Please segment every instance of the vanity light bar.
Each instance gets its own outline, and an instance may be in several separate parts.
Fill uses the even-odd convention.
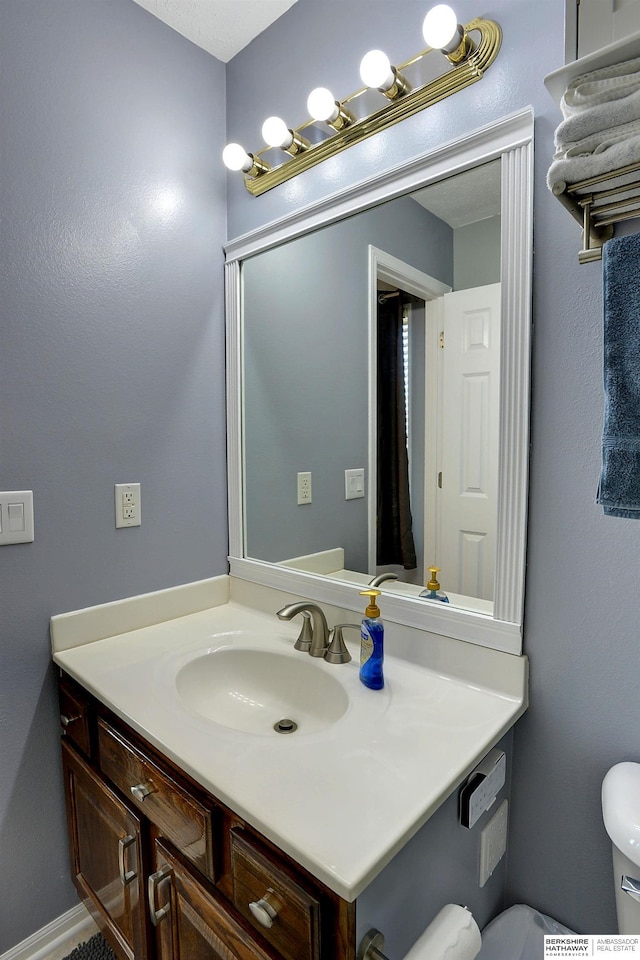
[[[334,100],[335,107],[329,106],[298,127],[289,129],[283,121],[279,121],[282,133],[276,145],[291,158],[273,167],[263,158],[263,154],[273,149],[274,143],[255,153],[247,153],[237,144],[232,145],[239,158],[231,169],[243,171],[245,187],[254,196],[260,195],[355,144],[407,118],[480,80],[498,55],[502,39],[501,27],[494,21],[478,17],[462,27],[449,6],[440,5],[428,13],[423,27],[425,39],[434,38],[442,47],[428,47],[420,53],[398,66],[392,66],[384,54],[377,58],[377,73],[373,83],[382,82],[376,89],[388,100],[381,108],[356,120],[353,109],[355,103],[370,87],[362,87],[341,101]],[[447,72],[412,90],[405,74],[435,49],[442,53],[453,66]],[[317,143],[311,143],[302,132],[322,122],[322,131],[329,134]],[[440,23],[444,12],[447,28],[433,35],[433,21],[428,25],[429,17],[440,8]],[[326,101],[329,92],[322,87]],[[381,69],[383,56],[386,70]],[[313,93],[308,101],[313,104]]]

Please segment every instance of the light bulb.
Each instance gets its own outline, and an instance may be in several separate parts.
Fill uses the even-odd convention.
[[[395,78],[389,59],[383,51],[377,50],[370,50],[363,58],[360,65],[360,75],[363,83],[368,87],[386,90],[393,86]]]
[[[240,144],[236,143],[230,143],[224,147],[222,155],[223,162],[227,168],[233,171],[242,171],[247,172],[251,167],[253,162],[252,159]]]
[[[262,127],[262,135],[265,141],[269,146],[278,147],[285,149],[293,144],[293,136],[283,119],[273,116],[266,119]]]
[[[460,38],[457,16],[453,9],[448,4],[438,4],[427,13],[423,23],[423,37],[428,46],[434,49],[447,50],[455,40],[455,46],[459,46]]]
[[[310,94],[307,101],[307,107],[309,114],[314,120],[327,122],[336,120],[339,115],[339,107],[331,91],[323,87],[317,87]]]

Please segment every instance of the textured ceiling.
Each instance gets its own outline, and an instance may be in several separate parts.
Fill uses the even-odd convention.
[[[451,177],[429,186],[413,194],[413,198],[453,228],[495,216],[500,214],[501,176],[501,167],[500,160],[495,160]]]
[[[297,0],[133,0],[176,31],[223,62],[227,62],[294,4]]]

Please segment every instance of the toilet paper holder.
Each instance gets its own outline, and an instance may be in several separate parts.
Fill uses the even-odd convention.
[[[444,906],[422,933],[405,956],[403,960],[423,960],[428,957],[432,960],[473,960],[481,950],[481,933],[470,911],[462,905],[450,903]],[[384,937],[379,930],[371,927],[362,940],[357,951],[357,960],[390,960],[383,952]]]
[[[379,931],[372,927],[364,936],[358,949],[356,960],[390,960],[382,951],[384,944],[384,935]]]

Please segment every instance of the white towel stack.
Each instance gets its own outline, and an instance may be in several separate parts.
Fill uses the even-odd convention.
[[[561,181],[571,184],[610,172],[632,163],[640,162],[640,57],[582,75],[570,83],[562,99],[561,106],[564,119],[555,132],[555,154],[547,176],[549,189]],[[633,178],[632,177],[610,179],[601,189],[622,185]]]

